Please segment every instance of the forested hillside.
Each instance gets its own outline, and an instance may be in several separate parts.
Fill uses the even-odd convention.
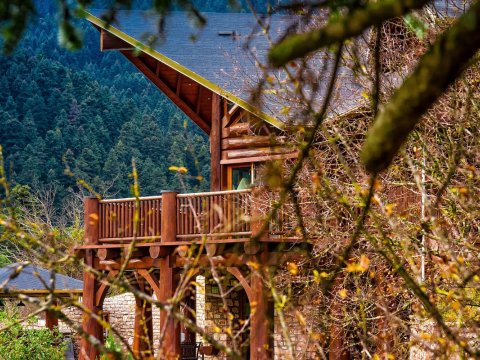
[[[208,188],[209,160],[207,137],[125,59],[116,52],[100,53],[98,31],[85,23],[77,24],[84,32],[84,48],[76,53],[59,48],[57,38],[57,27],[53,7],[40,7],[37,21],[26,33],[20,46],[13,55],[0,57],[0,127],[0,143],[3,147],[7,171],[13,184],[28,184],[35,190],[49,184],[54,184],[57,192],[56,202],[59,206],[68,193],[79,191],[75,177],[64,175],[67,165],[76,177],[92,185],[95,190],[106,196],[128,196],[132,158],[136,160],[142,196],[157,194],[163,189],[180,187],[176,174],[168,170],[169,165],[186,166],[194,177],[200,175],[205,179],[201,182],[192,177],[187,184],[190,191]]]

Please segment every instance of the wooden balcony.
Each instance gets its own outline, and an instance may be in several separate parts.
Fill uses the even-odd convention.
[[[127,244],[134,240],[139,244],[148,244],[153,243],[166,246],[188,244],[197,242],[216,243],[238,243],[250,241],[255,231],[262,227],[270,207],[267,199],[263,200],[257,195],[255,189],[183,194],[173,192],[165,192],[160,196],[133,198],[99,200],[95,198],[88,198],[85,202],[85,216],[86,222],[94,223],[92,239],[86,232],[86,245]],[[276,242],[295,239],[292,235],[294,226],[289,223],[285,212],[282,208],[275,218],[269,222],[268,230],[261,236],[262,241]]]

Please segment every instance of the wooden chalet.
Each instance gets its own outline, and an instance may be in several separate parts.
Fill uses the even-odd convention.
[[[115,23],[107,26],[100,11],[90,11],[86,19],[99,30],[101,51],[119,51],[209,136],[211,159],[211,192],[186,194],[170,191],[152,197],[102,200],[95,198],[85,198],[85,244],[78,249],[86,264],[103,273],[105,278],[114,278],[118,273],[127,248],[135,240],[135,250],[125,270],[134,275],[139,289],[154,293],[159,301],[165,302],[174,295],[178,280],[178,275],[186,262],[184,247],[205,241],[206,247],[199,263],[209,269],[209,259],[224,265],[243,287],[250,303],[255,303],[256,309],[251,316],[248,359],[272,359],[272,331],[273,305],[266,295],[262,278],[247,266],[252,263],[278,264],[290,254],[279,250],[279,243],[296,243],[289,230],[281,221],[272,221],[267,232],[260,234],[263,224],[254,184],[258,165],[274,159],[295,158],[297,153],[284,143],[272,144],[272,135],[281,140],[284,124],[275,117],[275,109],[261,110],[249,103],[250,92],[245,86],[242,71],[251,74],[258,73],[255,62],[244,53],[243,41],[255,27],[255,18],[250,14],[208,14],[208,24],[200,31],[190,27],[187,15],[183,13],[173,13],[166,19],[165,40],[153,44],[149,42],[148,32],[156,33],[157,18],[138,11],[120,12]],[[85,312],[83,326],[85,332],[103,342],[103,330],[96,314],[100,314],[108,286],[90,272],[84,272],[83,304],[90,312]],[[133,351],[138,358],[149,358],[153,356],[150,346],[152,337],[151,307],[138,300]],[[161,327],[167,326],[161,349],[164,358],[181,358],[180,326],[161,310]],[[86,340],[81,345],[81,359],[96,359],[99,349]],[[288,25],[288,18],[279,16],[272,19],[271,28],[282,30]],[[269,44],[265,41],[253,39],[258,54],[265,55]],[[138,224],[134,224],[134,211],[139,213]],[[192,42],[191,34],[198,31],[198,39]],[[237,63],[244,65],[240,70]],[[260,239],[253,243],[252,238]]]

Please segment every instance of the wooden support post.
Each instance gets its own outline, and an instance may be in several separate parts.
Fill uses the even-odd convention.
[[[102,304],[96,304],[96,295],[99,284],[94,275],[90,272],[84,271],[83,278],[83,305],[85,309],[83,316],[82,328],[85,333],[103,343],[103,327],[92,315],[101,316]],[[93,245],[98,244],[99,232],[99,202],[97,198],[93,197],[84,198],[84,237],[86,245]],[[87,338],[83,337],[82,339],[80,353],[80,360],[91,360],[96,359],[99,354],[98,350]],[[85,264],[90,267],[94,266],[94,250],[85,250]]]
[[[180,340],[180,324],[175,322],[173,316],[164,310],[160,310],[160,331],[165,330],[165,335],[161,344],[161,358],[169,360],[177,359],[181,357]],[[159,283],[160,291],[160,295],[158,300],[162,303],[167,304],[172,298],[176,290],[178,279],[176,270],[170,266],[170,257],[167,257],[159,259],[160,277]],[[179,311],[178,309],[174,311]]]
[[[250,348],[250,360],[265,360],[273,358],[274,307],[267,289],[262,278],[261,272],[253,271],[251,277],[251,291],[252,295],[251,304]],[[268,262],[268,253],[266,249],[260,255],[255,257],[255,262],[259,263],[261,270]]]
[[[83,305],[85,309],[83,316],[83,320],[82,327],[84,332],[90,336],[96,338],[101,343],[103,343],[103,327],[93,316],[102,316],[102,304],[96,304],[96,294],[99,284],[94,275],[90,272],[84,271],[83,278]],[[80,360],[91,360],[96,359],[99,353],[98,349],[87,338],[83,337],[82,339],[80,353]],[[85,257],[85,261],[87,265],[93,267],[94,257],[93,250],[86,250]]]
[[[344,278],[342,274],[339,274],[334,281],[332,288],[332,297],[335,299],[331,307],[331,312],[330,329],[329,360],[348,360],[349,356],[346,348],[345,339],[345,335],[344,330],[341,323],[337,323],[334,319],[342,318],[342,304],[338,302],[335,298],[338,293],[342,288]]]
[[[222,132],[221,125],[222,121],[221,120],[222,116],[221,111],[221,96],[215,93],[212,93],[212,117],[211,121],[210,142],[211,164],[211,179],[210,179],[212,191],[221,191],[221,167],[220,163],[221,159],[221,136]]]
[[[136,359],[153,359],[153,336],[152,313],[152,304],[149,302],[137,297],[135,299],[135,309],[134,332],[133,352]],[[145,279],[138,276],[137,280],[143,284],[140,284],[140,290],[150,295],[152,292],[150,287],[145,285]]]
[[[48,329],[53,331],[56,326],[58,329],[58,319],[54,311],[47,310],[46,312],[45,310],[45,325]],[[55,306],[57,305],[57,302],[54,300],[52,305]]]
[[[174,191],[163,191],[162,194],[161,232],[161,243],[170,242],[175,242],[177,234],[177,196],[178,192]]]

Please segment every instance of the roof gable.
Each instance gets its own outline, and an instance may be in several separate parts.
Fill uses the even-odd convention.
[[[108,26],[101,18],[104,10],[91,10],[86,17],[89,21],[125,42],[133,46],[205,87],[260,117],[276,127],[282,128],[284,124],[275,117],[275,110],[266,108],[261,110],[251,105],[249,84],[241,74],[246,74],[257,80],[263,75],[249,52],[245,50],[243,46],[255,27],[256,22],[252,14],[236,13],[208,13],[208,21],[206,26],[199,32],[196,41],[192,41],[191,35],[199,31],[193,27],[186,13],[180,12],[173,12],[166,18],[165,41],[155,43],[148,46],[148,38],[157,32],[157,27],[159,16],[143,11],[119,11],[115,24]],[[261,60],[265,60],[269,44],[260,31],[251,38],[248,43],[254,48],[255,55]],[[276,33],[280,34],[292,20],[287,16],[274,16],[271,21]]]

